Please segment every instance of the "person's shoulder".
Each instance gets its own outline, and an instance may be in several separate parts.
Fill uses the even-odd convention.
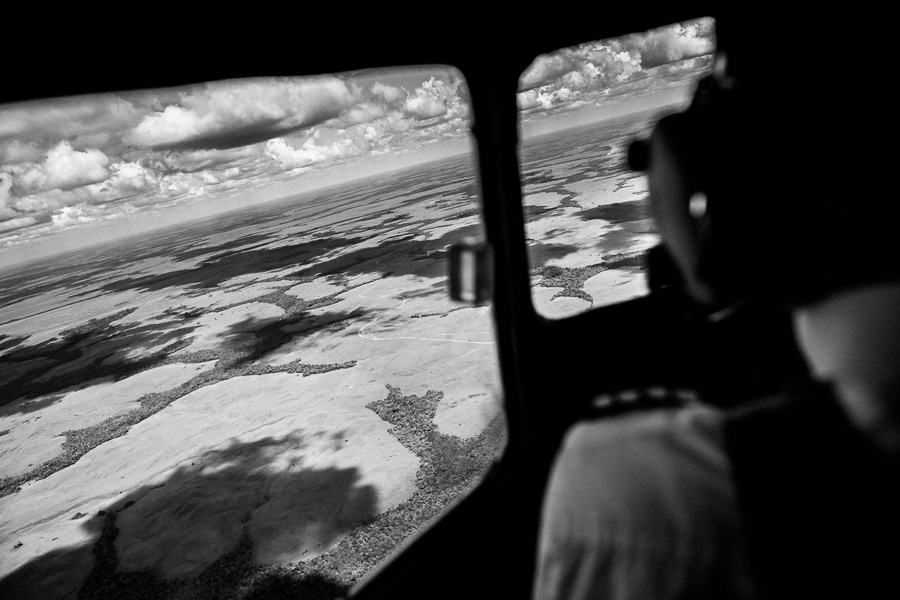
[[[582,452],[612,451],[619,449],[630,451],[631,446],[670,445],[674,443],[700,442],[712,446],[722,446],[725,414],[722,410],[699,402],[691,402],[683,405],[644,410],[638,410],[581,421],[572,426],[563,440],[562,452]]]
[[[736,509],[730,462],[724,444],[723,428],[725,415],[720,409],[698,403],[692,403],[685,406],[632,411],[580,422],[570,429],[557,456],[547,495],[553,514],[567,515],[562,520],[572,519],[579,524],[565,529],[577,537],[579,529],[601,529],[639,537],[674,543],[671,532],[679,531],[678,540],[700,539],[710,531],[725,531],[734,528]]]

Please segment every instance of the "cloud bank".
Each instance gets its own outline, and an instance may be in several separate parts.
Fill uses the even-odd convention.
[[[288,132],[315,125],[337,116],[357,102],[358,97],[346,82],[335,76],[296,80],[284,79],[246,82],[236,81],[212,83],[202,88],[181,94],[178,102],[143,117],[140,122],[125,134],[124,141],[135,147],[162,148],[227,149],[263,141]]]
[[[259,186],[288,175],[369,154],[405,151],[433,140],[468,136],[468,108],[461,76],[445,68],[411,86],[390,72],[364,85],[349,77],[277,78],[217,82],[175,90],[161,90],[25,103],[0,107],[0,232],[0,243],[19,243],[33,234],[105,220],[173,202]]]
[[[680,75],[695,76],[698,70],[708,66],[715,46],[713,19],[701,19],[683,24],[677,24],[643,33],[629,35],[615,39],[592,42],[537,57],[520,78],[517,100],[519,109],[526,113],[569,109],[624,94],[645,93],[669,84]]]
[[[420,69],[405,71],[381,71],[303,78],[267,78],[214,82],[188,87],[60,99],[0,106],[0,250],[64,229],[69,230],[203,198],[212,204],[220,198],[369,156],[410,153],[427,146],[470,136],[470,113],[467,88],[460,74],[449,68]],[[517,100],[523,119],[599,103],[626,94],[638,94],[696,74],[708,64],[714,44],[712,20],[705,19],[611,40],[587,43],[536,58],[522,75]]]

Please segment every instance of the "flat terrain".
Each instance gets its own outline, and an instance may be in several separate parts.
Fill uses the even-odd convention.
[[[367,180],[33,264],[0,275],[0,544],[0,592],[22,598],[129,597],[266,597],[304,592],[327,598],[350,585],[479,478],[502,447],[504,434],[490,307],[455,304],[446,297],[446,246],[480,230],[477,185],[469,156]],[[523,162],[535,301],[540,312],[555,318],[643,293],[641,254],[656,241],[645,210],[643,180],[623,168],[618,143],[642,124],[632,121],[612,130],[616,143],[598,146],[595,130],[565,153],[547,136]]]

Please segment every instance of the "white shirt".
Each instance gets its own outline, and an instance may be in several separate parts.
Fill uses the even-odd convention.
[[[697,598],[745,599],[754,597],[729,462],[723,446],[723,414],[718,410],[697,403],[683,408],[641,411],[578,424],[569,431],[560,449],[545,492],[534,593],[535,600],[573,600],[595,598],[610,600]]]

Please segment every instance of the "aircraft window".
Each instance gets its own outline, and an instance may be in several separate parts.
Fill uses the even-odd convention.
[[[519,79],[520,160],[533,298],[537,312],[552,319],[570,316],[598,306],[622,301],[647,293],[643,255],[660,240],[650,219],[645,176],[630,170],[626,162],[628,144],[635,138],[649,135],[653,123],[662,113],[686,107],[697,80],[710,71],[714,46],[714,21],[708,17],[646,32],[583,44],[537,57]]]
[[[308,78],[222,81],[183,87],[0,105],[0,500],[3,584],[38,598],[95,593],[129,598],[130,586],[167,598],[189,589],[215,597],[215,584],[265,595],[284,589],[342,589],[362,576],[432,516],[477,482],[505,441],[490,307],[454,304],[447,295],[446,247],[482,231],[466,83],[452,67],[425,66]]]

